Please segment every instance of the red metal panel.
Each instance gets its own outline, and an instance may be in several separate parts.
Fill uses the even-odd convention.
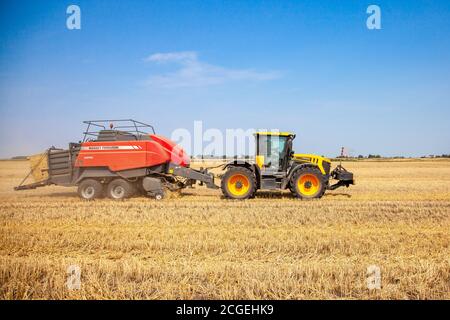
[[[118,171],[139,168],[150,167],[165,163],[172,162],[182,166],[188,166],[190,161],[189,157],[182,148],[178,147],[174,142],[164,137],[156,135],[150,135],[152,140],[124,141],[96,141],[86,142],[82,144],[80,152],[75,163],[75,167],[107,167],[112,171]]]
[[[75,163],[75,167],[107,167],[112,171],[117,171],[138,168],[149,167],[168,162],[170,159],[170,155],[159,143],[152,141],[141,140],[139,141],[119,141],[97,142],[87,142],[82,144],[80,152]]]
[[[170,155],[170,161],[176,164],[183,166],[189,166],[190,162],[190,158],[182,148],[169,139],[166,138],[162,136],[156,135],[152,134],[154,135],[150,135],[153,140],[157,142],[166,150],[167,150]]]

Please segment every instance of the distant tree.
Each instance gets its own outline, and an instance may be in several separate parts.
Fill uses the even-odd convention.
[[[10,159],[14,160],[25,160],[29,157],[25,156],[15,156]]]

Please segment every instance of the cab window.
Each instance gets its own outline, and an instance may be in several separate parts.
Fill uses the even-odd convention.
[[[273,169],[278,170],[281,164],[280,161],[283,157],[283,153],[285,148],[287,137],[278,136],[276,135],[270,136],[260,135],[257,152],[258,155],[264,155],[264,167]]]

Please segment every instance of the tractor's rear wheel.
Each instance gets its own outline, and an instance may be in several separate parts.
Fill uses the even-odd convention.
[[[107,191],[107,196],[112,199],[117,200],[125,199],[130,197],[136,193],[136,190],[134,185],[128,181],[123,179],[115,179],[108,184]]]
[[[294,174],[291,180],[291,184],[290,188],[297,197],[302,199],[306,199],[321,198],[325,192],[326,186],[324,177],[318,168],[309,166],[302,168],[297,170]]]
[[[86,179],[81,182],[78,187],[78,193],[81,198],[87,200],[91,200],[102,197],[104,192],[103,187],[103,185],[98,181],[94,179]]]
[[[254,173],[250,170],[246,168],[242,167],[230,167],[226,172],[222,178],[221,184],[221,188],[223,193],[226,198],[235,199],[247,199],[253,197],[256,191],[256,179]]]

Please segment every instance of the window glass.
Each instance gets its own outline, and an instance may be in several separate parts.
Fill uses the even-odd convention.
[[[278,170],[280,165],[280,160],[283,155],[284,150],[287,138],[278,136],[265,136],[261,135],[259,139],[259,143],[258,148],[259,155],[264,155],[264,166],[270,168]]]

